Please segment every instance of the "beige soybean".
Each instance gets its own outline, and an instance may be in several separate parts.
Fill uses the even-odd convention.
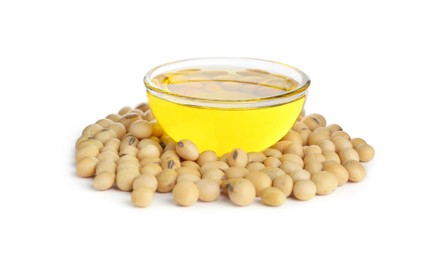
[[[92,145],[87,145],[89,146],[84,146],[78,149],[76,153],[76,160],[79,161],[84,158],[89,157],[96,157],[99,153],[99,152],[98,148]]]
[[[246,155],[248,155],[248,162],[250,163],[254,162],[258,162],[262,163],[267,157],[263,153],[257,152],[250,152]]]
[[[181,167],[177,169],[176,170],[178,174],[178,175],[185,174],[191,174],[196,176],[200,178],[201,177],[201,173],[200,172],[197,168],[189,167]]]
[[[301,135],[297,132],[292,130],[288,130],[290,131],[280,140],[283,140],[290,141],[295,143],[302,144],[303,140]]]
[[[349,181],[354,182],[358,182],[364,179],[366,175],[365,169],[360,162],[353,160],[349,160],[345,162],[344,161],[343,165],[348,172],[349,176]]]
[[[118,159],[117,164],[118,165],[128,162],[128,163],[137,164],[138,164],[139,167],[139,160],[134,156],[129,155],[125,155],[123,156],[122,156]]]
[[[89,139],[89,138],[81,142],[77,145],[77,150],[79,150],[81,148],[88,146],[95,146],[100,152],[103,149],[104,145],[99,141],[95,139]]]
[[[284,171],[276,167],[266,167],[266,168],[259,170],[262,172],[268,175],[272,180],[281,175],[284,175],[285,173]]]
[[[195,161],[197,160],[199,156],[199,152],[197,147],[192,141],[188,140],[182,140],[176,143],[176,151],[179,156],[185,160]]]
[[[187,173],[183,173],[185,174],[179,174],[177,178],[177,183],[184,182],[194,182],[194,183],[201,179],[201,178],[193,174]]]
[[[197,169],[201,168],[199,167],[201,166],[197,163],[193,161],[183,161],[182,163],[181,161],[181,166],[184,167],[189,167]]]
[[[118,152],[121,144],[121,141],[117,138],[113,138],[109,140],[105,143],[105,144],[104,148],[109,147],[113,148],[116,152]]]
[[[111,124],[115,122],[109,119],[105,118],[103,119],[98,120],[95,124],[101,125],[104,128],[106,128]]]
[[[264,149],[263,153],[265,156],[270,157],[281,158],[282,154],[279,150],[271,148],[269,148],[265,150]]]
[[[90,124],[92,125],[88,125],[82,132],[82,136],[90,137],[94,136],[97,132],[103,129],[104,128],[100,125],[96,124]]]
[[[101,153],[106,152],[110,152],[118,155],[118,149],[117,151],[114,147],[110,146],[104,146],[102,150],[101,149]]]
[[[149,122],[155,120],[155,118],[152,111],[150,110],[146,110],[148,111],[145,111],[143,115],[143,119],[149,121]]]
[[[267,157],[263,162],[263,164],[267,167],[279,167],[281,165],[281,161],[277,158],[270,156],[271,157]]]
[[[267,187],[261,191],[261,199],[262,203],[268,206],[279,206],[283,204],[286,200],[287,196],[284,192],[277,188],[273,187]],[[290,190],[291,194],[292,190]]]
[[[196,162],[197,162],[197,164],[201,166],[202,165],[208,162],[211,162],[219,160],[215,152],[210,150],[205,150],[207,151],[203,151],[199,156]]]
[[[201,166],[200,171],[203,174],[209,170],[212,169],[219,169],[223,171],[229,168],[229,166],[227,163],[220,161],[213,161],[215,162],[211,162],[205,163],[205,164]]]
[[[338,137],[342,137],[348,140],[352,139],[351,138],[349,134],[347,132],[343,131],[337,131],[331,134],[331,139],[334,139]]]
[[[303,122],[305,124],[306,124],[310,131],[312,131],[317,128],[321,126],[322,126],[321,121],[319,119],[312,115],[309,115],[305,117],[300,121]]]
[[[338,182],[339,187],[340,186],[348,182],[349,176],[348,172],[345,167],[340,164],[333,161],[330,161],[334,163],[323,163],[323,170],[326,171],[333,173],[336,177]]]
[[[234,166],[245,167],[247,164],[248,160],[248,156],[246,152],[244,150],[240,149],[234,149],[227,157],[227,162],[230,166]]]
[[[219,169],[215,168],[207,170],[202,176],[202,179],[210,179],[214,181],[220,186],[222,185],[222,184],[226,179],[225,173]]]
[[[222,155],[221,156],[219,159],[219,161],[223,162],[228,163],[227,159],[230,153],[226,153]]]
[[[136,178],[133,183],[133,188],[134,190],[140,187],[144,187],[149,188],[155,192],[158,186],[158,182],[154,175],[152,175],[142,174],[137,177]]]
[[[325,127],[322,126],[317,128],[312,132],[315,133],[321,133],[326,135],[330,138],[331,137],[331,133],[330,130]]]
[[[322,171],[317,173],[312,174],[311,181],[315,182],[316,188],[316,194],[322,195],[326,195],[331,193],[332,192],[336,189],[338,185],[338,181],[335,175],[332,173],[326,171]]]
[[[249,174],[249,170],[245,169],[247,168],[237,166],[233,166],[225,170],[224,172],[227,179],[236,178],[240,178],[244,177],[248,172]]]
[[[304,156],[304,152],[302,144],[296,143],[292,143],[284,148],[283,153],[286,154],[295,154],[302,158]]]
[[[351,148],[353,147],[350,141],[344,137],[340,136],[333,139],[332,140],[333,144],[334,142],[336,152],[338,152],[343,149],[346,148]]]
[[[156,176],[162,172],[163,171],[162,167],[158,164],[154,163],[147,163],[141,167],[140,173],[143,174],[147,175]]]
[[[145,112],[137,108],[135,108],[128,112],[129,113],[135,113],[141,115],[139,116],[143,116],[145,113]]]
[[[117,169],[116,172],[118,173],[123,171],[123,172],[129,169],[140,173],[141,175],[140,167],[136,164],[128,163],[130,162],[126,162],[117,165]]]
[[[109,140],[113,138],[116,138],[116,133],[110,129],[108,128],[104,128],[100,130],[92,137],[95,139],[99,141],[104,144],[105,143]]]
[[[81,136],[76,140],[75,149],[79,149],[78,148],[80,144],[81,143],[91,138],[87,136],[83,136],[83,135]]]
[[[173,187],[175,186],[178,175],[176,171],[172,169],[165,169],[157,176],[158,184],[157,191],[164,193],[164,192],[168,192],[172,191]]]
[[[146,157],[139,161],[139,162],[142,167],[148,164],[155,164],[160,165],[161,161],[162,160],[158,157]]]
[[[178,145],[174,142],[168,142],[170,143],[166,144],[166,146],[165,146],[163,151],[166,151],[171,150],[176,151],[176,145]]]
[[[153,130],[152,127],[148,121],[141,119],[139,120],[137,120],[131,123],[128,129],[131,134],[132,134],[139,139],[143,139],[148,138],[152,135]]]
[[[294,142],[287,140],[284,140],[280,141],[271,146],[271,148],[279,150],[281,152],[283,152],[286,147],[292,144],[294,144]]]
[[[356,149],[359,145],[366,144],[366,141],[364,139],[360,138],[353,138],[349,141],[351,141],[353,148],[355,148]]]
[[[139,114],[135,113],[128,113],[124,115],[116,122],[123,124],[128,131],[129,129],[131,124],[136,121],[142,119],[142,118]]]
[[[317,145],[310,145],[308,146],[304,146],[303,149],[304,155],[304,159],[307,155],[312,154],[320,154],[322,153],[322,149]]]
[[[208,202],[216,201],[220,196],[220,187],[216,181],[209,179],[202,179],[195,182],[195,183],[199,191],[199,195],[198,199],[201,201]]]
[[[119,115],[122,116],[126,114],[127,113],[132,110],[132,108],[128,106],[125,106],[121,108],[118,112]]]
[[[312,174],[320,172],[323,168],[323,164],[319,161],[312,161],[308,163],[303,168]]]
[[[137,154],[137,158],[140,160],[143,160],[144,158],[151,157],[157,157],[159,158],[161,154],[160,153],[159,149],[154,145],[146,145],[146,146],[139,150]]]
[[[167,159],[168,158],[174,157],[179,159],[179,156],[175,150],[167,150],[169,151],[165,151],[161,154],[160,159],[163,160]]]
[[[151,189],[147,187],[137,187],[139,188],[133,190],[131,194],[131,201],[135,207],[145,207],[149,206],[152,202],[154,197],[154,191]]]
[[[111,172],[115,173],[117,168],[117,166],[115,162],[111,160],[107,160],[105,161],[98,161],[100,162],[96,165],[96,169],[95,171],[96,175],[98,175],[104,172]]]
[[[115,181],[115,176],[116,176],[115,172],[114,172],[106,171],[108,172],[103,172],[95,176],[93,183],[93,187],[97,190],[102,191],[110,189],[114,185]]]
[[[336,124],[331,124],[325,127],[330,131],[330,134],[334,134],[333,133],[338,131],[342,131],[343,129],[340,125]]]
[[[130,168],[125,168],[118,171],[117,172],[116,179],[116,183],[118,188],[123,191],[130,191],[134,188],[132,186],[134,181],[140,174],[138,170]]]
[[[316,113],[311,113],[313,114],[309,114],[309,116],[316,118],[320,123],[321,126],[324,127],[327,125],[327,122],[324,116],[320,114]]]
[[[96,166],[98,163],[99,162],[97,158],[93,157],[84,157],[77,162],[76,169],[77,174],[81,177],[88,178],[88,177],[92,177],[95,173]]]
[[[317,161],[322,163],[325,159],[323,155],[320,153],[311,153],[306,155],[305,155],[303,160],[305,164],[309,164],[310,162]]]
[[[307,145],[309,136],[310,136],[311,132],[309,129],[303,129],[298,132],[302,139],[302,145]]]
[[[183,206],[190,206],[194,204],[198,200],[199,196],[199,190],[196,184],[192,182],[181,182],[176,184],[173,188],[172,194],[175,201],[178,205]]]
[[[339,156],[341,160],[341,162],[345,163],[348,160],[354,160],[359,161],[359,154],[355,149],[351,148],[344,148],[339,151]]]
[[[335,152],[335,148],[336,149],[334,144],[331,140],[327,139],[324,139],[317,144],[320,148],[322,152],[322,153],[329,152]]]
[[[316,132],[316,131],[309,135],[308,142],[309,145],[316,145],[320,143],[320,142],[325,140],[329,140],[330,137],[329,137],[328,133],[324,132]]]
[[[121,150],[129,146],[137,147],[137,146],[139,142],[138,138],[137,138],[131,134],[127,134],[122,138],[121,142],[120,149]]]
[[[293,181],[291,177],[289,175],[285,174],[286,175],[280,175],[273,179],[272,186],[279,189],[284,193],[286,197],[290,196],[293,190]]]
[[[336,152],[325,152],[323,153],[324,159],[324,161],[327,161],[332,160],[338,163],[341,163],[341,160],[339,156]]]
[[[300,130],[304,130],[308,129],[308,126],[304,123],[301,121],[296,122],[293,126],[292,129],[293,130],[299,132]]]
[[[118,154],[114,151],[102,151],[97,157],[97,158],[100,162],[103,161],[111,161],[115,162],[120,158]]]
[[[249,170],[249,172],[258,171],[266,167],[263,163],[259,162],[253,162],[249,163],[246,167],[247,170]]]
[[[296,163],[302,167],[304,166],[304,162],[302,158],[298,155],[296,154],[292,154],[288,153],[281,156],[280,161],[283,163],[287,161],[290,161]]]
[[[161,147],[160,141],[161,142],[159,137],[155,136],[152,135],[152,136],[147,139],[149,139],[154,141],[159,144],[160,144]]]
[[[110,129],[115,133],[116,137],[116,138],[120,139],[127,133],[126,130],[126,129],[123,124],[117,122],[113,122],[107,127]]]
[[[148,103],[144,102],[141,102],[143,103],[139,103],[136,107],[135,105],[135,108],[140,110],[144,112],[150,109],[150,105]]]
[[[260,192],[264,189],[268,187],[271,187],[272,183],[272,179],[266,174],[262,172],[257,171],[255,172],[251,172],[245,175],[245,179],[249,180],[253,184],[255,188],[256,196],[260,196]]]
[[[242,178],[237,178],[239,179],[231,179],[227,185],[226,187],[228,194],[229,198],[232,202],[233,203],[238,206],[245,206],[249,205],[254,201],[256,193],[253,183],[246,179]]]
[[[293,182],[295,182],[301,180],[310,180],[311,176],[311,173],[308,171],[304,169],[300,169],[288,174],[291,178]]]
[[[295,162],[291,161],[285,161],[278,167],[286,173],[288,174],[297,170],[302,169],[302,166]]]
[[[181,167],[180,161],[178,157],[172,156],[162,159],[161,164],[160,164],[163,169],[176,169]]]
[[[309,180],[299,180],[294,183],[293,188],[293,194],[295,198],[302,201],[306,201],[311,199],[315,196],[317,192],[315,183],[313,181]]]
[[[122,117],[118,114],[110,114],[106,116],[106,118],[112,120],[114,122],[115,122],[121,118]]]
[[[152,137],[148,139],[143,139],[138,142],[137,147],[140,150],[149,145],[153,145],[159,150],[162,155],[163,151],[163,148],[157,140],[151,139]]]
[[[117,157],[118,157],[116,161],[118,161],[119,158],[117,150],[114,149],[116,148],[109,146],[105,146],[102,150],[101,152],[97,157],[98,160],[99,155],[102,153],[111,153],[115,155],[117,155]],[[112,160],[109,157],[108,158],[104,158],[104,160]]]
[[[361,144],[356,147],[356,150],[359,156],[360,161],[365,162],[372,160],[375,154],[374,148],[371,145],[367,144]]]
[[[137,147],[133,146],[127,146],[125,147],[120,149],[119,154],[120,157],[125,156],[137,157],[139,150]]]

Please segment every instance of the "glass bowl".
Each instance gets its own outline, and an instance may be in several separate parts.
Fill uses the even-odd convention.
[[[243,149],[247,152],[264,150],[282,138],[291,128],[296,121],[302,110],[310,83],[310,79],[306,74],[294,67],[282,63],[252,58],[199,58],[176,61],[158,66],[150,70],[144,78],[149,103],[152,111],[159,124],[170,137],[176,141],[187,139],[193,141],[198,147],[200,152],[207,150],[213,150],[220,156],[237,148]],[[211,85],[203,78],[192,78],[200,81],[207,87],[206,92],[199,92],[192,89],[184,91],[171,91],[172,84],[168,87],[164,80],[164,76],[178,71],[185,72],[191,71],[199,73],[198,75],[211,75],[210,83],[214,83],[226,84],[226,78],[213,72],[221,69],[233,70],[240,80],[248,81],[263,75],[274,75],[291,84],[286,85],[276,93],[270,93],[258,97],[242,96],[238,94],[224,95],[216,94],[216,85]],[[240,83],[239,88],[243,87]]]

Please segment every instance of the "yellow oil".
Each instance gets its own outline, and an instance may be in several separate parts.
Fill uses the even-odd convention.
[[[151,108],[157,120],[166,133],[175,140],[188,139],[193,141],[198,147],[200,151],[209,150],[215,151],[219,156],[239,147],[247,151],[260,151],[270,146],[283,137],[295,122],[301,111],[305,100],[304,96],[288,103],[263,107],[241,108],[217,108],[206,106],[199,106],[179,104],[155,96],[148,92],[148,97]],[[276,74],[272,74],[264,71],[229,68],[197,68],[170,72],[156,76],[152,82],[167,94],[219,101],[246,100],[259,103],[264,99],[283,94],[297,87],[298,83],[292,79]]]

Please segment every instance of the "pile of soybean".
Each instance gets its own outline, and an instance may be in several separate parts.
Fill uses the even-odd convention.
[[[288,133],[279,141],[264,151],[247,153],[238,147],[229,153],[219,156],[212,151],[199,151],[191,140],[174,141],[163,131],[153,116],[148,104],[142,103],[134,108],[122,107],[117,114],[111,114],[86,127],[76,143],[76,169],[79,176],[93,179],[93,187],[100,191],[116,188],[123,191],[131,192],[131,202],[138,207],[150,206],[156,192],[164,193],[171,192],[176,203],[181,206],[190,206],[198,201],[209,202],[215,201],[223,194],[227,195],[232,203],[239,206],[250,205],[258,196],[263,204],[270,206],[280,206],[289,196],[301,201],[311,200],[315,195],[324,195],[332,193],[336,188],[348,182],[358,182],[364,179],[366,172],[361,162],[369,162],[374,156],[374,149],[361,138],[353,138],[337,124],[327,125],[326,119],[320,114],[305,115],[304,111]]]

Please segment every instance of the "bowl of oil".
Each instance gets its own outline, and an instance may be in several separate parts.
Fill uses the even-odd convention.
[[[247,151],[260,151],[272,145],[284,136],[296,121],[302,110],[310,83],[308,76],[297,68],[281,63],[259,59],[245,58],[197,58],[177,61],[161,65],[150,70],[144,78],[148,99],[152,112],[165,133],[175,140],[189,139],[195,143],[201,152],[205,150],[213,150],[220,156],[237,148],[241,148]]]

